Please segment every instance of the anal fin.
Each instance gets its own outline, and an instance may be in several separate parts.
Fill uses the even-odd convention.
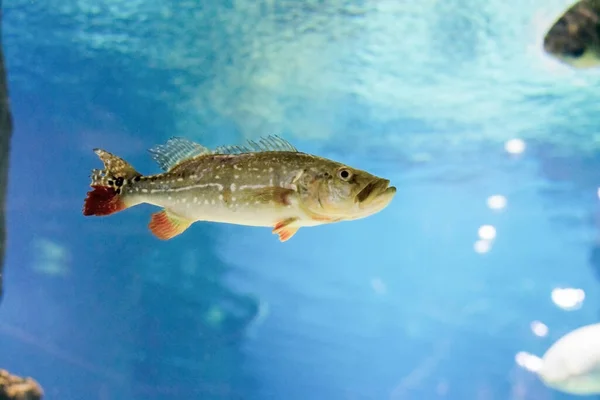
[[[162,210],[162,211],[152,214],[150,222],[148,226],[151,232],[158,238],[162,240],[168,240],[182,233],[189,228],[192,222],[181,217],[165,209]]]
[[[274,226],[272,233],[278,235],[281,242],[285,242],[295,235],[300,228],[297,226],[290,225],[297,221],[297,218],[288,218],[288,219],[280,221]]]

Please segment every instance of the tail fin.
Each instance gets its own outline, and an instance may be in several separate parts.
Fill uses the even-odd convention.
[[[123,186],[124,187],[134,181],[139,180],[142,175],[138,172],[128,163],[119,157],[100,149],[94,149],[94,151],[102,161],[105,169],[101,170],[96,169],[92,170],[91,179],[92,181],[90,185],[93,189],[87,193],[83,208],[83,215],[106,216],[121,211],[128,208],[122,197]]]

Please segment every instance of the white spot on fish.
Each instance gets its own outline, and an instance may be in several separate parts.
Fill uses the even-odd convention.
[[[182,182],[184,179],[180,177],[180,178],[177,179],[178,182]]]
[[[197,177],[197,175],[193,174],[188,177],[191,179],[196,179]]]
[[[181,202],[186,203],[187,201],[187,197],[186,199],[185,197],[181,199]]]
[[[233,196],[231,200],[233,201],[231,202],[233,202],[237,201],[236,200],[235,196],[234,198]]]
[[[230,189],[233,193],[236,189],[236,186],[233,182],[230,186]]]
[[[216,183],[206,183],[208,184],[203,184],[193,185],[181,188],[175,189],[173,190],[176,192],[184,191],[198,188],[215,187],[219,190],[223,190],[223,185]]]
[[[220,179],[220,177],[221,176],[217,175],[216,174],[215,179]]]
[[[196,203],[198,202],[198,198],[196,197],[194,197],[193,202]]]
[[[234,175],[234,179],[238,179],[239,177],[239,175]]]
[[[168,198],[168,200],[172,200],[172,196],[168,196],[167,200]]]
[[[238,170],[242,169],[236,164],[234,164],[233,167],[234,169]]]
[[[273,168],[271,166],[268,170],[268,172],[273,172]]]
[[[142,189],[143,194],[144,193],[147,193],[148,191],[148,189]]]
[[[206,188],[209,187],[214,187],[221,191],[223,190],[223,185],[216,183],[206,183],[204,184],[200,184],[187,186],[173,189],[169,188],[163,189],[153,189],[149,192],[152,193],[163,193],[167,192],[172,193],[184,192],[189,190]]]
[[[204,202],[205,205],[208,205],[209,203],[208,199],[205,199]]]
[[[223,195],[219,195],[218,199],[219,197],[219,200],[223,200]]]
[[[260,185],[241,185],[239,188],[239,190],[252,189],[261,189],[265,187],[266,187],[266,185],[262,185],[258,184]]]

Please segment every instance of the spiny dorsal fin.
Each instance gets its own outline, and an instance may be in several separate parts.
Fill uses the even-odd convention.
[[[159,165],[164,171],[168,171],[181,162],[199,155],[211,153],[206,147],[184,138],[177,137],[173,137],[164,144],[155,146],[148,150],[151,154],[151,156]]]
[[[258,141],[248,140],[247,144],[239,146],[237,145],[223,146],[217,147],[212,154],[236,154],[256,152],[284,151],[291,152],[298,152],[298,150],[289,142],[276,135],[270,135],[266,137],[259,138]]]

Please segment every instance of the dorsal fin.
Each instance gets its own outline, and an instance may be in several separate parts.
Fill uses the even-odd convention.
[[[246,145],[241,145],[219,146],[213,152],[213,154],[236,154],[256,152],[284,151],[291,152],[298,152],[298,150],[289,142],[276,135],[271,135],[257,139],[259,141],[248,140]]]
[[[207,154],[211,152],[205,147],[197,143],[181,137],[172,137],[164,144],[155,146],[148,150],[151,154],[151,156],[159,165],[164,171],[168,171],[178,164],[185,160],[189,159],[202,154]]]

